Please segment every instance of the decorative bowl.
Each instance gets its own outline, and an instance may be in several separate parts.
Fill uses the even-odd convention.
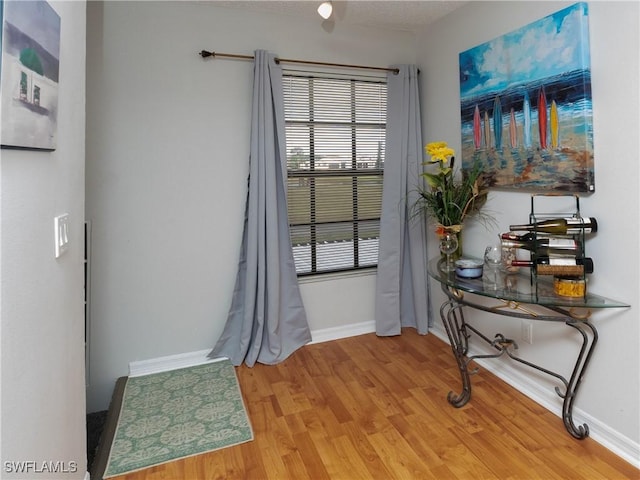
[[[470,279],[482,277],[483,273],[483,262],[478,260],[465,258],[460,258],[455,263],[455,267],[456,275],[462,278],[470,278]]]

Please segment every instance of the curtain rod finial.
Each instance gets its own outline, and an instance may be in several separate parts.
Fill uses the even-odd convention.
[[[211,56],[215,56],[214,52],[210,52],[203,50],[198,54],[200,54],[202,58],[210,57]]]

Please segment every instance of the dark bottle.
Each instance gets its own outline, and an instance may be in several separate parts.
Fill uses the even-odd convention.
[[[536,240],[530,240],[526,241],[501,238],[502,248],[516,248],[523,249],[534,252],[539,256],[562,255],[577,257],[581,257],[583,252],[581,243],[571,238],[558,238],[553,237],[549,238],[540,238]]]
[[[516,231],[520,231],[524,230],[557,235],[571,235],[583,233],[588,234],[597,232],[597,222],[595,218],[591,217],[581,218],[571,217],[569,218],[558,218],[543,220],[535,223],[520,225],[511,225],[509,230]]]
[[[513,240],[523,242],[528,242],[535,241],[537,237],[534,232],[530,232],[523,234],[518,234],[514,232],[501,233],[500,238],[502,240]]]
[[[573,257],[557,257],[542,256],[536,257],[534,261],[520,260],[512,260],[510,265],[521,267],[527,267],[534,268],[538,275],[576,276],[580,276],[593,273],[594,268],[592,259],[588,257],[577,258]]]

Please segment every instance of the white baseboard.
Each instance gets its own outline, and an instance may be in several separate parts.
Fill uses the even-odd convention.
[[[180,368],[184,368],[212,362],[222,360],[223,358],[213,360],[206,357],[212,350],[210,349],[173,355],[146,360],[129,362],[129,376],[133,377],[173,370]]]
[[[334,327],[318,330],[311,331],[312,339],[311,344],[320,343],[333,340],[375,332],[375,321],[368,321],[355,324],[351,324],[338,327]]]
[[[558,402],[558,397],[553,390],[541,386],[525,375],[515,369],[506,361],[492,361],[488,359],[477,359],[476,363],[492,373],[560,418],[562,418],[562,404]],[[640,469],[640,445],[578,408],[574,406],[573,415],[576,426],[585,423],[589,426],[589,437],[634,466]],[[431,329],[431,333],[440,338],[448,344],[450,343],[447,335],[440,325]],[[469,349],[471,355],[484,353],[470,345]]]
[[[129,376],[134,377],[194,366],[215,361],[223,360],[223,358],[212,360],[207,357],[211,349],[204,350],[173,355],[138,361],[133,361],[129,363]],[[311,332],[312,338],[311,344],[324,342],[374,332],[375,330],[375,322],[373,321],[359,323],[313,331]]]

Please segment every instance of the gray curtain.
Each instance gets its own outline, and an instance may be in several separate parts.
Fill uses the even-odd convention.
[[[252,110],[249,184],[240,259],[232,303],[223,333],[209,356],[211,358],[228,357],[235,366],[244,362],[250,367],[256,363],[274,364],[283,360],[297,349],[310,341],[311,337],[298,285],[290,239],[286,200],[286,149],[281,67],[276,64],[274,55],[262,50],[255,52],[254,80]]]
[[[419,91],[418,67],[411,65],[401,65],[398,74],[390,73],[388,77],[388,103],[386,149],[384,172],[382,213],[381,217],[379,255],[376,285],[376,302],[375,309],[376,333],[381,336],[399,335],[402,327],[413,327],[421,334],[428,333],[430,308],[427,287],[427,276],[426,239],[423,216],[412,213],[412,206],[417,196],[416,189],[421,179],[424,146],[422,142]]]

